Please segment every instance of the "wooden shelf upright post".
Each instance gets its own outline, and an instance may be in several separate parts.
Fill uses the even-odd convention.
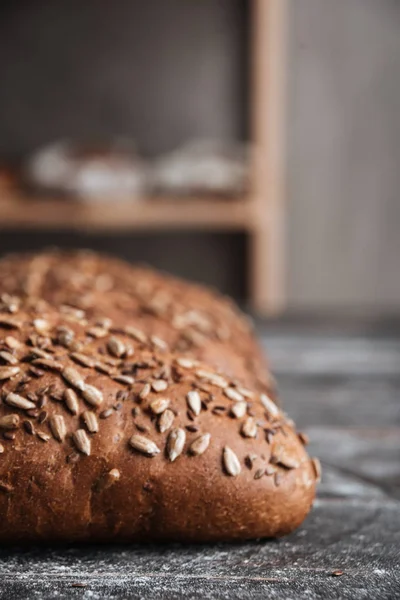
[[[252,179],[252,223],[249,234],[250,242],[250,300],[254,311],[263,314],[276,314],[284,308],[285,298],[285,218],[284,195],[284,133],[285,111],[285,78],[286,66],[285,61],[287,0],[252,0],[251,95],[250,113],[251,123],[251,138],[254,145],[254,153]]]

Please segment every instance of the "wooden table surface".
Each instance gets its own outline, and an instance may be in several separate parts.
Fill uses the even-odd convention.
[[[263,330],[263,339],[268,347],[286,409],[312,440],[310,451],[321,458],[324,470],[322,482],[314,509],[302,527],[289,537],[278,541],[257,541],[245,544],[188,546],[176,545],[155,546],[69,547],[0,549],[0,598],[49,598],[94,599],[131,598],[302,599],[400,599],[400,336],[356,333],[322,333],[274,326]]]

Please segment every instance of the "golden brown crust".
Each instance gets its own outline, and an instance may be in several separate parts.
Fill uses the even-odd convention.
[[[42,298],[56,305],[65,304],[85,309],[92,316],[108,315],[116,322],[136,325],[148,333],[163,336],[172,350],[188,354],[213,365],[260,391],[273,395],[271,376],[268,371],[263,353],[253,333],[250,322],[237,308],[231,300],[205,287],[191,283],[139,266],[132,266],[121,260],[104,256],[88,251],[65,252],[53,251],[30,255],[11,255],[0,261],[0,292]]]
[[[203,364],[172,353],[158,340],[154,341],[132,329],[122,330],[110,322],[94,323],[81,314],[62,313],[41,302],[31,302],[19,309],[16,300],[12,312],[0,312],[0,451],[0,541],[35,540],[119,540],[136,541],[165,540],[202,541],[278,536],[288,533],[300,524],[310,509],[315,493],[315,469],[292,425],[268,398],[233,384],[228,377]]]

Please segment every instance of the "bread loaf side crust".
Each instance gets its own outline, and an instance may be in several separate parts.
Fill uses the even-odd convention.
[[[63,252],[59,250],[34,254],[11,255],[0,260],[0,292],[44,299],[55,305],[66,305],[85,310],[92,317],[109,316],[115,321],[137,325],[149,334],[159,335],[167,341],[171,350],[189,355],[209,363],[258,390],[272,395],[273,379],[269,373],[263,352],[252,330],[251,322],[235,305],[231,300],[203,286],[190,283],[145,267],[131,265],[123,261],[87,251]]]
[[[62,313],[42,302],[32,301],[18,308],[4,309],[0,314],[0,515],[0,541],[151,541],[155,540],[214,541],[280,536],[290,532],[304,520],[314,499],[316,476],[315,468],[292,424],[267,397],[238,385],[209,366],[169,351],[168,347],[135,330],[89,320],[81,313]]]

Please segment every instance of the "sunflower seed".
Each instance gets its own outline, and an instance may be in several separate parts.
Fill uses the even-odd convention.
[[[5,339],[5,344],[11,349],[16,349],[20,348],[22,344],[17,339],[12,336],[6,336]]]
[[[19,415],[15,414],[10,414],[4,416],[0,418],[0,429],[4,429],[9,430],[18,428],[20,420]]]
[[[108,342],[107,344],[107,348],[110,354],[115,357],[119,358],[120,357],[125,353],[126,349],[125,345],[122,341],[115,337],[111,337]]]
[[[71,413],[75,415],[77,414],[79,410],[79,406],[78,399],[77,395],[73,389],[66,389],[64,392],[64,400],[67,407]]]
[[[181,334],[185,341],[189,342],[189,344],[195,346],[200,347],[205,343],[206,339],[206,337],[202,334],[194,330],[190,329],[182,330],[182,334]]]
[[[12,406],[23,409],[23,410],[27,410],[35,408],[35,404],[34,403],[19,395],[12,392],[9,392],[5,398],[5,402],[11,406]]]
[[[9,379],[14,376],[18,374],[20,372],[20,368],[15,366],[3,366],[5,367],[0,367],[0,380],[4,380]]]
[[[254,461],[258,458],[256,454],[250,454],[245,457],[245,463],[246,467],[250,470],[252,470]]]
[[[152,441],[145,437],[140,435],[134,434],[130,439],[130,445],[136,450],[148,456],[152,457],[161,452],[156,444]]]
[[[84,384],[84,387],[82,391],[82,395],[86,402],[91,405],[96,406],[100,406],[103,401],[103,394],[99,389],[92,385]]]
[[[87,435],[85,430],[80,429],[74,432],[72,437],[75,444],[78,450],[82,453],[89,456],[91,452],[91,442]]]
[[[271,444],[272,441],[275,434],[276,434],[276,430],[267,428],[264,429],[265,434],[265,438],[268,444]]]
[[[49,337],[40,335],[41,334],[34,333],[29,336],[29,341],[32,346],[32,347],[44,349],[51,347],[52,342],[50,338]]]
[[[0,446],[0,454],[4,453],[4,447],[1,443]]]
[[[158,427],[160,432],[162,433],[166,431],[171,427],[175,417],[174,413],[169,409],[166,409],[160,416],[158,420]]]
[[[198,369],[196,372],[196,376],[203,380],[204,380],[218,387],[222,388],[226,388],[228,385],[228,383],[225,378],[215,373],[210,372],[202,369]]]
[[[234,417],[239,419],[245,416],[247,408],[247,404],[244,400],[240,402],[236,402],[232,407],[230,412]]]
[[[282,453],[279,457],[277,464],[287,469],[295,469],[299,467],[300,465],[299,461],[296,458],[289,455],[285,453]]]
[[[102,317],[96,321],[95,326],[103,328],[107,330],[111,328],[113,323],[111,318],[106,317]]]
[[[64,441],[66,434],[66,427],[63,415],[55,415],[50,418],[49,422],[51,431],[55,439],[60,442]]]
[[[26,397],[29,400],[35,403],[38,403],[42,398],[46,398],[45,394],[39,397],[35,392],[27,392]]]
[[[166,398],[157,398],[150,403],[150,408],[153,413],[154,414],[158,415],[164,412],[168,407],[170,403],[170,400]]]
[[[52,359],[52,355],[48,352],[45,351],[40,348],[36,348],[36,347],[31,349],[31,354],[33,357],[47,359]]]
[[[119,383],[127,385],[133,385],[135,381],[133,377],[125,375],[115,375],[117,376],[113,376],[113,380]]]
[[[320,482],[321,480],[322,470],[320,460],[317,458],[312,458],[311,462],[317,482]]]
[[[123,402],[129,399],[129,391],[125,390],[119,390],[116,395],[116,399],[119,401]]]
[[[14,355],[9,352],[5,351],[0,351],[0,358],[6,363],[11,364],[9,365],[14,365],[18,364],[19,361],[18,360]]]
[[[41,411],[39,415],[38,416],[38,420],[39,424],[43,424],[47,419],[48,413],[45,411]]]
[[[32,421],[25,420],[27,421],[23,421],[22,424],[24,427],[25,431],[31,435],[35,435],[35,429],[34,429]]]
[[[186,434],[184,430],[180,428],[172,429],[169,435],[167,441],[167,453],[168,457],[171,462],[175,461],[178,456],[182,453],[186,439]]]
[[[301,442],[304,446],[307,446],[309,443],[309,437],[306,433],[302,432],[298,432],[298,437]]]
[[[32,418],[36,418],[38,417],[40,413],[39,413],[38,409],[31,409],[26,411],[27,415]]]
[[[160,392],[165,391],[168,387],[168,383],[164,380],[160,379],[153,382],[152,381],[151,388],[156,392]]]
[[[274,402],[272,401],[270,397],[265,394],[261,394],[260,396],[260,400],[264,407],[270,415],[270,416],[274,417],[278,417],[280,413],[279,409],[278,408]]]
[[[197,367],[198,362],[185,357],[181,357],[176,359],[176,363],[183,368],[190,369],[195,367],[196,365]]]
[[[114,412],[115,411],[111,408],[108,408],[100,413],[99,415],[101,419],[106,419],[111,416]]]
[[[265,469],[265,474],[268,476],[274,475],[277,471],[277,469],[275,466],[268,464]]]
[[[43,358],[38,358],[33,361],[33,365],[36,367],[52,370],[61,371],[63,368],[63,364],[50,358],[49,359]]]
[[[149,383],[146,383],[138,394],[139,398],[144,399],[148,396],[151,390],[151,387]]]
[[[82,353],[77,352],[73,352],[70,354],[70,358],[79,364],[85,367],[92,368],[95,366],[96,362],[94,359]]]
[[[276,465],[274,464],[278,464],[280,459],[280,455],[282,452],[282,447],[280,446],[275,446],[274,452],[271,453],[270,459],[270,463]]]
[[[30,366],[29,370],[29,374],[36,378],[39,378],[43,376],[44,375],[44,371],[37,368],[33,366]]]
[[[75,320],[82,321],[85,319],[85,311],[68,305],[61,305],[60,308],[60,312],[75,319]]]
[[[189,452],[192,454],[197,456],[203,454],[207,449],[209,445],[211,437],[210,434],[206,433],[195,439],[191,444],[189,448]]]
[[[57,342],[63,346],[67,348],[69,348],[71,345],[73,341],[75,336],[74,331],[67,327],[60,327],[57,331]]]
[[[243,396],[248,399],[250,399],[254,398],[254,393],[251,391],[245,388],[237,388],[237,391]]]
[[[223,450],[223,462],[226,472],[230,475],[235,477],[240,474],[241,470],[240,463],[235,453],[227,446]]]
[[[87,330],[87,334],[92,337],[99,339],[104,337],[108,334],[108,330],[106,328],[99,326],[93,326]]]
[[[137,430],[143,433],[145,433],[149,431],[149,427],[146,426],[138,423],[135,423],[135,426]]]
[[[65,367],[62,372],[62,375],[67,382],[74,387],[81,391],[85,390],[85,382],[79,372],[72,367]]]
[[[10,295],[11,294],[4,293],[1,297],[1,301],[3,302],[4,306],[10,313],[14,313],[19,311],[20,305],[20,299],[19,297]]]
[[[11,318],[9,318],[5,316],[1,316],[0,319],[0,326],[12,329],[20,329],[22,325],[19,321],[10,317]]]
[[[162,351],[164,351],[168,350],[168,346],[166,342],[162,339],[157,336],[154,335],[150,337],[150,339],[151,343],[157,348]]]
[[[129,326],[125,327],[124,332],[129,336],[142,343],[144,343],[147,341],[147,337],[145,333],[142,331],[132,326]]]
[[[265,468],[258,468],[254,475],[254,479],[257,480],[261,478],[261,477],[265,475]]]
[[[133,347],[131,345],[127,344],[126,343],[125,357],[126,358],[128,358],[134,355],[135,352]]]
[[[225,388],[223,394],[224,392],[225,396],[234,401],[239,402],[243,401],[244,399],[243,395],[239,393],[236,389],[232,388]]]
[[[50,435],[47,434],[43,432],[37,432],[36,434],[39,439],[44,442],[48,442],[50,439]]]
[[[100,373],[106,374],[110,376],[112,376],[112,375],[115,371],[114,367],[112,367],[103,363],[99,362],[96,362],[95,367]]]
[[[196,390],[192,390],[187,393],[187,402],[188,406],[190,409],[196,416],[200,414],[201,410],[201,398],[199,392],[196,391]]]
[[[120,479],[120,471],[117,469],[115,468],[111,470],[110,471],[108,474],[112,480],[116,481]]]
[[[199,427],[195,425],[190,425],[192,424],[185,426],[186,430],[192,433],[195,433],[199,431]]]
[[[102,477],[100,479],[96,485],[96,490],[98,491],[102,491],[109,488],[112,485],[120,479],[120,472],[118,469],[114,468],[107,473]]]
[[[50,327],[50,324],[44,319],[42,319],[38,318],[33,320],[33,325],[37,333],[41,334],[42,335],[46,335]]]
[[[82,415],[83,420],[87,428],[90,433],[94,433],[98,432],[99,428],[97,418],[95,414],[93,412],[89,411],[85,411]]]
[[[244,437],[252,438],[256,437],[257,433],[257,425],[253,418],[254,417],[248,417],[241,427],[241,432]]]

